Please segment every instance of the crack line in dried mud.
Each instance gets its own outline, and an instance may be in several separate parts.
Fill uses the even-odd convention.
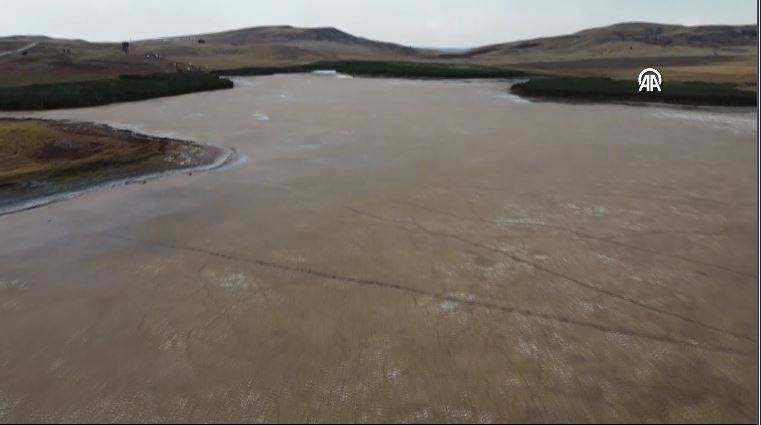
[[[663,310],[632,298],[600,287],[554,270],[497,248],[470,240],[457,235],[431,230],[412,220],[389,219],[346,206],[346,209],[360,215],[381,221],[404,225],[409,230],[409,225],[429,235],[451,239],[502,255],[518,263],[528,265],[540,271],[573,283],[577,285],[651,311],[660,314],[665,315],[720,333],[751,342],[756,342],[751,338],[742,334],[699,321],[667,310]]]
[[[506,314],[514,314],[526,317],[548,320],[568,325],[575,325],[602,332],[646,339],[686,347],[728,354],[747,356],[754,356],[754,351],[745,351],[725,346],[701,344],[696,342],[683,340],[664,334],[656,334],[621,328],[608,327],[595,323],[524,309],[499,305],[477,300],[466,300],[443,294],[410,287],[390,282],[344,276],[303,267],[298,267],[257,259],[246,258],[202,248],[190,246],[136,239],[115,234],[109,234],[103,233],[102,237],[169,249],[189,251],[216,257],[231,261],[240,262],[262,267],[314,276],[339,282],[384,288],[397,290],[478,308],[501,311]]]
[[[583,239],[587,239],[614,245],[651,254],[679,260],[696,264],[721,270],[730,273],[751,278],[758,278],[755,274],[732,269],[728,267],[670,253],[666,253],[648,248],[627,243],[616,240],[621,237],[609,238],[605,238],[584,233],[564,226],[540,223],[520,223],[515,225],[521,225],[529,227],[542,227],[557,230],[568,233]],[[462,220],[486,223],[499,226],[504,224],[499,222],[480,218],[475,219],[461,216],[445,211],[429,207],[406,201],[394,201],[397,203]],[[715,232],[700,232],[658,229],[654,232],[671,233],[680,233],[707,236],[720,236],[729,231],[726,229]],[[642,233],[631,235],[623,235],[629,237],[635,237],[648,235],[648,233]]]

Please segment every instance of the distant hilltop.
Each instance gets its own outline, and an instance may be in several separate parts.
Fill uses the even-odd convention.
[[[301,28],[285,25],[279,26],[267,26],[246,28],[221,32],[209,33],[163,38],[159,40],[170,42],[185,42],[190,41],[238,46],[270,44],[287,45],[301,44],[309,45],[318,50],[328,50],[330,45],[343,45],[360,47],[369,51],[389,51],[404,54],[414,54],[418,51],[413,48],[392,43],[377,41],[355,36],[333,27]]]
[[[564,55],[597,56],[601,55],[634,56],[645,54],[693,55],[729,53],[734,54],[755,51],[758,36],[756,25],[737,25],[686,26],[636,22],[631,22],[584,30],[569,35],[546,37],[492,45],[472,49],[465,54],[470,57],[485,56],[521,56]]]

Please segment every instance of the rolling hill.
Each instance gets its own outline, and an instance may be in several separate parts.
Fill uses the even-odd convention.
[[[245,66],[271,66],[301,64],[321,60],[366,60],[370,59],[393,60],[417,60],[425,53],[421,50],[395,44],[371,40],[355,36],[334,28],[300,28],[289,26],[268,26],[247,28],[222,32],[182,36],[142,41],[135,44],[142,50],[146,49],[161,54],[167,55],[184,62],[190,62],[209,68],[218,69],[233,68]]]
[[[391,60],[404,61],[420,59],[425,55],[424,51],[395,44],[376,41],[354,36],[334,28],[299,28],[288,26],[269,26],[248,28],[230,31],[135,41],[130,43],[130,54],[123,54],[119,43],[92,43],[81,40],[56,39],[38,36],[16,36],[0,38],[0,85],[16,85],[111,78],[127,73],[138,74],[172,71],[178,69],[227,69],[248,66],[276,66],[302,64],[322,60]],[[23,54],[16,49],[33,46]]]
[[[269,26],[265,27],[254,27],[222,32],[158,39],[165,42],[180,42],[184,41],[221,44],[236,46],[270,44],[308,46],[328,53],[332,52],[337,48],[341,49],[349,47],[363,50],[367,52],[388,52],[413,55],[417,53],[416,49],[395,44],[371,40],[365,38],[357,37],[332,27],[312,28],[299,28],[291,26]]]
[[[584,30],[570,35],[534,39],[480,47],[472,50],[463,55],[469,57],[497,57],[521,59],[534,56],[539,57],[551,56],[554,60],[562,56],[620,56],[627,57],[658,54],[683,56],[712,54],[713,55],[732,55],[753,53],[758,35],[756,26],[699,26],[693,27],[646,23],[624,23],[603,27]]]
[[[755,85],[758,31],[754,25],[733,26],[727,25],[701,26],[687,26],[634,22],[589,29],[568,35],[540,38],[479,47],[458,55],[446,55],[450,59],[456,59],[501,66],[511,66],[530,71],[574,75],[605,76],[617,78],[630,78],[646,65],[653,66],[666,71],[672,79],[685,80],[689,79]]]
[[[129,55],[122,53],[119,43],[92,43],[81,40],[66,40],[35,36],[0,37],[0,85],[21,85],[33,83],[86,80],[116,77],[120,74],[140,74],[188,69],[224,70],[251,67],[273,67],[299,65],[320,61],[340,61],[353,60],[433,62],[485,65],[541,73],[580,76],[603,76],[625,79],[633,78],[644,66],[658,67],[671,80],[698,80],[733,84],[748,88],[755,88],[757,30],[755,26],[685,26],[635,22],[585,30],[572,34],[477,47],[463,53],[446,54],[428,49],[420,49],[358,37],[335,28],[300,28],[289,26],[254,27],[229,31],[132,41]]]

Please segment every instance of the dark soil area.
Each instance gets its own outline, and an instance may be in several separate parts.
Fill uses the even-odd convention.
[[[0,110],[42,110],[62,108],[87,107],[119,102],[133,101],[205,91],[232,88],[234,84],[229,80],[212,74],[196,72],[175,73],[144,75],[124,75],[116,79],[112,79],[65,83],[41,84],[13,87],[0,87]]]
[[[527,76],[525,72],[488,66],[436,63],[411,62],[371,61],[322,61],[303,65],[284,67],[253,67],[214,71],[219,75],[230,76],[250,76],[269,75],[287,73],[303,73],[318,70],[334,70],[338,72],[356,76],[403,78],[469,79],[512,78]]]
[[[740,106],[745,107],[756,106],[757,102],[756,93],[737,89],[728,85],[705,83],[701,82],[671,83],[662,85],[662,91],[644,92],[639,92],[639,87],[636,81],[615,80],[607,78],[563,77],[551,78],[535,78],[529,81],[513,85],[511,89],[512,93],[523,96],[536,99],[607,102],[665,103],[704,106]]]

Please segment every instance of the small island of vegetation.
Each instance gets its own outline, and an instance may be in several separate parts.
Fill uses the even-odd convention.
[[[730,85],[695,82],[670,82],[663,85],[661,92],[656,91],[647,93],[638,91],[639,87],[636,81],[618,80],[607,78],[579,77],[539,77],[511,86],[511,93],[538,100],[560,100],[590,102],[655,103],[663,103],[702,106],[736,106],[748,107],[757,106],[756,92],[740,90]]]
[[[119,102],[133,101],[205,91],[233,88],[233,82],[210,73],[194,72],[172,73],[141,75],[123,75],[116,79],[109,79],[88,81],[30,85],[13,87],[0,87],[0,110],[10,111],[29,110],[40,110],[96,106]]]
[[[489,66],[425,62],[369,61],[320,61],[302,65],[279,67],[252,67],[222,70],[215,71],[217,75],[232,76],[256,76],[289,73],[303,73],[321,70],[333,70],[337,72],[355,76],[401,78],[454,79],[481,79],[504,78],[517,78],[527,76],[525,72]]]
[[[216,147],[192,142],[147,136],[102,125],[44,120],[0,118],[0,204],[0,215],[34,200],[83,190],[95,185],[127,179],[138,178],[174,170],[188,170],[213,164],[221,159],[227,150]]]

